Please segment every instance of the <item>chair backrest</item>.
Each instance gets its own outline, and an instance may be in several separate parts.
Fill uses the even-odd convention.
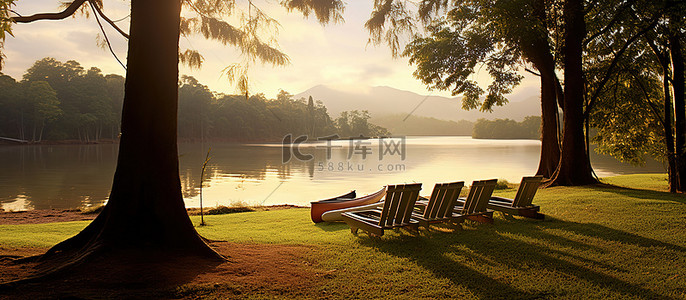
[[[525,207],[530,206],[537,190],[543,180],[543,176],[532,176],[530,177],[523,177],[517,193],[514,199],[513,203],[513,207]]]
[[[379,226],[390,226],[409,223],[412,210],[421,190],[421,183],[416,184],[389,185],[386,190],[386,196],[384,202],[383,209],[379,221]]]
[[[466,200],[461,214],[471,214],[485,212],[490,198],[497,182],[497,179],[474,181],[470,189],[468,196]]]
[[[461,190],[464,186],[464,181],[459,182],[445,183],[438,183],[435,185],[427,206],[424,212],[423,217],[427,219],[443,219],[451,216],[454,205],[455,206]]]

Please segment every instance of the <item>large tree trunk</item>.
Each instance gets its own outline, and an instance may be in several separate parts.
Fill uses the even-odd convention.
[[[682,181],[681,175],[686,174],[686,107],[684,97],[685,88],[684,67],[684,59],[679,35],[675,32],[669,36],[669,48],[671,56],[672,68],[672,85],[674,102],[675,134],[675,153],[677,173],[677,190],[681,192],[686,189],[686,182]]]
[[[55,246],[44,255],[43,259],[66,255],[64,266],[79,261],[93,253],[123,249],[146,249],[154,251],[168,251],[210,257],[219,257],[196,232],[187,214],[182,198],[178,167],[177,140],[177,114],[178,46],[180,11],[180,0],[133,0],[131,4],[131,21],[124,103],[121,126],[121,138],[118,161],[109,201],[100,215],[79,234]]]
[[[582,0],[567,0],[564,5],[563,12],[565,23],[564,70],[564,112],[561,160],[555,177],[551,183],[555,185],[584,185],[598,182],[592,174],[589,157],[586,150],[584,135],[584,122],[583,111],[584,89],[582,62],[582,43],[586,33]]]
[[[558,121],[557,90],[557,81],[554,70],[554,61],[549,50],[546,54],[544,46],[539,43],[533,43],[531,47],[523,47],[524,54],[534,65],[540,73],[541,87],[541,115],[542,119],[541,130],[541,149],[539,166],[536,174],[544,176],[546,178],[552,178],[560,160],[559,125]]]
[[[555,63],[551,47],[549,43],[545,32],[539,32],[533,31],[522,35],[520,43],[524,57],[531,62],[540,73],[541,87],[541,149],[539,165],[536,175],[541,175],[546,178],[551,178],[554,174],[559,162],[560,156],[559,124],[557,87],[558,83],[555,73]],[[539,0],[534,2],[533,13],[544,28],[548,18],[547,16],[545,1]]]
[[[541,175],[547,178],[552,178],[560,159],[560,148],[558,130],[558,110],[556,92],[555,79],[554,74],[545,74],[541,71],[541,97],[542,117],[541,140],[541,152],[539,166],[536,175]]]
[[[677,192],[679,184],[677,167],[676,162],[676,156],[674,152],[674,140],[672,124],[673,119],[672,116],[672,110],[671,97],[669,83],[669,72],[667,67],[663,62],[663,83],[664,105],[664,121],[665,142],[667,150],[666,152],[668,165],[668,173],[669,189],[671,193]]]

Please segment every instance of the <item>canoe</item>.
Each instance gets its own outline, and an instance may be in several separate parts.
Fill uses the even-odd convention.
[[[354,190],[350,192],[336,197],[327,199],[315,201],[311,202],[312,209],[311,212],[311,217],[313,222],[317,223],[321,222],[321,215],[324,211],[319,212],[319,209],[328,204],[338,203],[353,200],[356,196],[356,191]],[[315,211],[315,207],[317,207],[317,211]]]
[[[320,215],[320,219],[325,222],[342,221],[341,213],[346,211],[355,209],[362,206],[373,205],[377,203],[382,199],[386,191],[385,187],[374,193],[355,199],[352,201],[347,201],[345,206],[332,207]]]

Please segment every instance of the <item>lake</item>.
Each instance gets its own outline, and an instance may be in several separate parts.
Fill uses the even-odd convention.
[[[199,188],[201,167],[209,147],[211,159],[206,170],[203,191],[204,207],[233,204],[264,205],[287,204],[308,205],[310,201],[331,197],[356,189],[359,196],[373,192],[388,184],[419,182],[424,184],[422,194],[429,194],[435,182],[464,181],[468,184],[477,179],[501,178],[518,183],[522,176],[533,175],[538,166],[540,142],[535,140],[477,140],[470,137],[409,137],[389,139],[381,142],[377,139],[345,141],[318,141],[285,148],[280,144],[189,143],[179,144],[180,173],[186,207],[199,207]],[[52,145],[0,146],[0,207],[6,210],[57,209],[77,208],[102,204],[107,200],[115,168],[118,144],[100,144],[96,145]],[[666,168],[660,163],[651,160],[645,167],[636,167],[593,153],[592,164],[597,175],[601,177],[623,174],[642,173],[664,173]]]

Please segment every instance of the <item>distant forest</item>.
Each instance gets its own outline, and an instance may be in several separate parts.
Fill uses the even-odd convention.
[[[454,121],[435,119],[437,118],[411,115],[386,115],[388,116],[376,117],[370,119],[373,123],[386,128],[391,132],[396,135],[427,136],[427,135],[442,136],[468,136],[472,135],[474,123],[466,120]]]
[[[404,135],[424,135],[471,136],[475,138],[505,138],[538,139],[540,135],[540,117],[529,116],[522,122],[506,119],[467,121],[451,121],[419,116],[389,115],[372,119],[368,111],[345,111],[334,120],[320,100],[297,98],[282,90],[275,99],[268,99],[261,93],[247,98],[242,95],[227,95],[214,92],[191,76],[181,76],[179,84],[179,100],[178,133],[181,140],[191,141],[202,139],[233,141],[277,141],[289,133],[295,136],[307,135],[311,138],[330,136],[336,134],[341,137]],[[0,72],[0,136],[38,142],[46,140],[77,140],[84,143],[97,142],[103,139],[116,140],[118,136],[124,92],[125,77],[113,74],[105,75],[97,68],[84,69],[78,62],[71,60],[63,63],[52,58],[44,58],[34,63],[18,81]]]
[[[537,116],[530,116],[525,118],[521,123],[510,119],[498,119],[494,120],[478,119],[474,125],[472,137],[478,139],[540,139],[541,133],[541,117]]]
[[[119,133],[125,78],[118,75],[105,75],[97,68],[84,69],[78,62],[71,60],[63,63],[52,58],[45,58],[33,63],[20,82],[0,72],[0,136],[39,142],[43,140],[78,140],[82,142],[96,142],[102,139],[116,139]],[[391,135],[386,129],[369,123],[370,115],[365,111],[345,111],[336,119],[332,119],[321,102],[311,99],[294,99],[291,94],[281,90],[276,99],[267,99],[262,93],[247,98],[241,95],[226,95],[213,92],[192,77],[182,76],[179,89],[179,118],[178,131],[180,140],[215,139],[234,141],[279,140],[286,134],[300,135],[307,134],[312,138],[337,134],[342,137]]]

